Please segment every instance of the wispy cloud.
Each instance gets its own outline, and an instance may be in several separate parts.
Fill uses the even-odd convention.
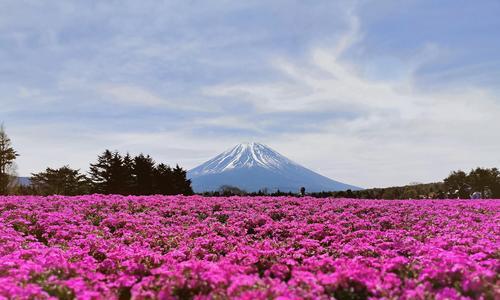
[[[456,86],[432,91],[422,90],[414,84],[416,69],[436,59],[440,53],[435,46],[427,44],[406,63],[405,76],[395,80],[376,80],[365,77],[359,64],[342,58],[362,35],[357,17],[350,16],[350,29],[330,48],[313,47],[310,51],[309,60],[300,64],[283,58],[276,59],[272,64],[283,75],[278,80],[264,83],[222,84],[205,88],[207,94],[221,97],[245,99],[253,104],[259,113],[272,112],[334,112],[340,110],[353,113],[354,118],[342,119],[334,117],[323,121],[323,131],[297,134],[285,134],[278,139],[285,149],[299,148],[298,144],[325,150],[323,157],[329,157],[328,153],[334,155],[340,167],[334,169],[335,175],[346,174],[351,170],[359,170],[361,160],[363,172],[354,171],[346,181],[369,183],[369,178],[380,172],[383,166],[391,169],[393,183],[400,178],[406,178],[410,172],[420,180],[445,176],[448,170],[462,166],[473,167],[475,163],[487,161],[493,165],[498,162],[491,151],[500,145],[492,138],[500,127],[500,97],[490,89],[471,85]],[[306,153],[299,158],[327,174],[333,170],[314,160],[312,153]],[[488,154],[489,159],[475,157],[472,161],[469,156],[476,147],[472,145],[480,145]],[[434,168],[430,165],[437,161],[448,167],[436,175],[432,174]],[[352,145],[342,153],[339,145]],[[421,166],[415,166],[413,162],[421,162]],[[384,185],[385,179],[376,184]],[[355,160],[349,153],[355,155]]]
[[[451,169],[499,165],[497,136],[500,95],[497,67],[499,59],[500,42],[491,38],[500,24],[497,17],[500,6],[497,1],[469,2],[458,5],[451,0],[438,4],[434,1],[322,1],[306,4],[299,1],[204,2],[168,1],[96,1],[48,3],[9,1],[0,3],[0,119],[4,121],[20,154],[19,173],[26,175],[50,165],[70,164],[85,169],[96,154],[106,148],[150,153],[159,159],[192,167],[220,151],[244,140],[258,140],[330,177],[363,186],[400,184],[441,179]]]
[[[102,97],[103,101],[110,101],[120,105],[130,105],[144,107],[148,107],[160,109],[174,109],[181,112],[182,110],[194,112],[201,111],[214,111],[214,108],[206,107],[195,105],[196,101],[189,101],[192,100],[188,98],[178,99],[169,99],[156,94],[147,89],[138,86],[123,84],[102,84],[97,86],[97,91]]]

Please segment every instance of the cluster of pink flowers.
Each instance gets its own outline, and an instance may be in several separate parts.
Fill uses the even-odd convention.
[[[500,299],[500,200],[465,201],[451,200],[389,201],[276,197],[246,197],[214,198],[174,196],[130,197],[92,195],[76,197],[0,197],[0,299],[103,299],[306,299]]]

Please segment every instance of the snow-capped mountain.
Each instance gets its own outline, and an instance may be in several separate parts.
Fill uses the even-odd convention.
[[[271,192],[278,190],[296,192],[303,186],[308,192],[343,190],[351,189],[356,191],[360,188],[332,180],[299,165],[265,145],[253,142],[240,144],[224,152],[210,160],[193,169],[188,172],[188,176],[192,181],[192,185],[195,192],[214,191],[225,185],[235,186],[250,192],[261,190],[265,188]]]

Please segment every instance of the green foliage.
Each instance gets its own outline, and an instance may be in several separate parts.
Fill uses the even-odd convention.
[[[321,198],[331,197],[338,198],[386,199],[425,199],[466,198],[470,198],[473,192],[480,192],[483,198],[500,198],[500,173],[497,168],[488,169],[476,168],[468,174],[462,171],[457,171],[453,172],[442,182],[430,183],[426,184],[416,183],[404,186],[395,187],[364,189],[365,190],[328,191],[308,193],[309,196]],[[205,192],[203,196],[227,196],[236,195],[259,196],[267,195],[274,196],[291,196],[294,194],[280,192],[279,190],[273,193],[263,193],[261,189],[258,193],[248,193],[235,187],[229,186],[222,186],[219,191],[211,192]]]
[[[13,149],[10,138],[6,134],[3,124],[0,127],[0,195],[4,195],[8,193],[13,181],[12,170],[14,163],[15,159],[19,156],[17,152]]]
[[[178,166],[172,168],[164,164],[156,164],[152,157],[142,154],[132,158],[129,154],[122,156],[117,152],[113,152],[106,150],[103,154],[99,156],[96,163],[91,164],[90,171],[91,180],[93,185],[93,191],[97,193],[108,194],[135,195],[151,195],[156,194],[171,195],[180,194],[189,195],[193,194],[191,186],[191,181],[186,178],[187,174],[185,170]]]
[[[487,169],[485,168],[477,168],[472,170],[467,175],[465,172],[461,171],[452,172],[444,181],[446,190],[452,198],[469,198],[472,192],[480,192],[483,198],[500,198],[500,171],[496,168]]]
[[[471,197],[472,193],[477,192],[481,193],[482,198],[500,198],[500,171],[496,168],[477,168],[470,171],[468,174],[462,171],[454,171],[446,178],[442,182],[425,184],[411,184],[406,186],[382,188],[377,188],[354,191],[349,190],[345,191],[312,193],[311,196],[320,197],[353,198],[376,199],[415,199],[430,198],[434,199],[455,198],[467,199]]]
[[[453,198],[468,198],[471,192],[471,188],[468,183],[467,174],[460,170],[451,172],[449,176],[444,179],[445,190],[448,195],[452,195]]]
[[[239,196],[248,194],[246,192],[246,191],[239,188],[235,186],[225,185],[224,185],[219,188],[220,195],[225,196],[235,196],[239,195]]]
[[[324,197],[347,198],[377,199],[421,199],[425,198],[442,199],[446,197],[443,191],[443,183],[431,183],[427,184],[414,184],[405,186],[382,188],[376,188],[354,191],[350,190],[344,191],[327,192],[313,193],[309,195],[322,198]]]
[[[36,173],[32,174],[31,181],[32,188],[36,191],[37,194],[46,195],[80,195],[89,193],[91,188],[90,181],[84,174],[81,174],[79,170],[72,169],[68,166],[65,166],[58,169],[47,168],[44,172]]]
[[[31,185],[27,186],[18,185],[14,188],[15,177],[13,173],[14,162],[19,155],[12,147],[11,142],[4,129],[0,124],[0,195],[11,193],[52,195],[50,194],[73,195],[92,193],[131,195],[151,195],[155,194],[172,195],[180,194],[192,195],[191,181],[187,177],[186,171],[177,165],[173,168],[164,164],[156,164],[152,157],[142,154],[132,158],[128,153],[124,156],[117,152],[106,150],[97,158],[97,162],[90,165],[89,177],[67,166],[57,169],[48,168],[43,172],[32,174]],[[500,171],[496,168],[478,168],[471,170],[468,174],[461,170],[451,172],[449,176],[441,182],[425,184],[411,184],[406,186],[368,189],[356,191],[327,191],[307,194],[314,197],[359,198],[370,199],[412,199],[431,198],[435,199],[454,198],[470,198],[473,193],[479,194],[482,198],[500,198]],[[285,192],[277,191],[269,194],[265,187],[256,193],[249,193],[236,187],[224,185],[220,187],[218,191],[204,192],[203,196],[231,196],[235,195],[262,196],[296,196],[291,192]],[[300,187],[300,195],[305,195],[305,187]]]
[[[120,194],[125,195],[132,194],[133,186],[130,184],[133,182],[131,168],[132,162],[124,159],[118,152],[113,152],[106,150],[100,157],[99,155],[96,163],[90,165],[90,174],[94,192],[105,194]],[[126,159],[130,159],[127,153]]]
[[[153,159],[148,155],[147,156],[140,154],[133,159],[134,164],[132,168],[132,174],[135,180],[134,188],[134,194],[141,195],[148,195],[155,194],[156,190],[154,185],[155,177],[155,163]]]

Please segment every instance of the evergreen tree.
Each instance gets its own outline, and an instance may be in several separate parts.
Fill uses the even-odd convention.
[[[128,172],[124,165],[123,158],[116,150],[112,156],[110,168],[110,172],[111,176],[109,183],[109,194],[117,194],[126,195],[130,194],[130,188],[127,184],[127,179],[129,176]]]
[[[112,152],[106,149],[103,154],[99,156],[96,163],[90,165],[90,174],[93,185],[94,192],[105,194],[119,194],[126,195],[130,194],[130,184],[129,180],[131,175],[130,172],[124,164],[124,160],[118,152]]]
[[[90,170],[89,172],[93,187],[94,192],[99,193],[105,194],[109,192],[109,182],[111,178],[111,162],[113,154],[110,150],[105,150],[103,154],[98,156],[96,164],[90,164]]]
[[[128,152],[123,158],[123,190],[124,194],[129,195],[130,195],[134,193],[137,187],[137,180],[134,174],[134,159]]]
[[[153,185],[155,172],[155,163],[153,159],[148,155],[139,154],[141,155],[134,157],[134,165],[133,172],[135,179],[136,184],[134,194],[139,195],[149,195],[154,194],[154,189]]]
[[[90,182],[88,178],[78,170],[72,169],[68,166],[65,166],[58,169],[47,168],[44,172],[36,173],[32,174],[31,181],[32,187],[37,194],[48,195],[78,195],[87,194],[90,190]]]
[[[191,185],[191,180],[187,178],[187,172],[178,165],[176,165],[176,166],[173,170],[173,180],[174,194],[192,195],[193,191]]]
[[[168,166],[162,163],[155,168],[154,176],[154,180],[155,194],[170,195],[174,194],[174,188],[172,184],[173,178],[173,170]]]
[[[178,195],[176,194],[192,195],[193,191],[191,185],[191,180],[186,178],[187,172],[183,169],[177,165],[174,169],[164,164],[158,164],[155,169],[155,178],[154,183],[155,189],[155,193],[159,194],[168,195]]]
[[[10,138],[6,135],[3,124],[0,127],[0,195],[6,195],[9,191],[9,187],[13,179],[12,173],[11,174],[15,159],[19,156],[17,152],[12,147]]]
[[[113,152],[106,150],[102,155],[98,156],[97,163],[91,164],[89,173],[94,192],[103,194],[142,195],[162,194],[166,195],[179,194],[189,195],[193,194],[191,186],[191,181],[186,178],[187,174],[185,170],[178,166],[173,169],[165,164],[156,164],[151,156],[142,154],[132,158],[128,153],[123,157],[117,152]]]

